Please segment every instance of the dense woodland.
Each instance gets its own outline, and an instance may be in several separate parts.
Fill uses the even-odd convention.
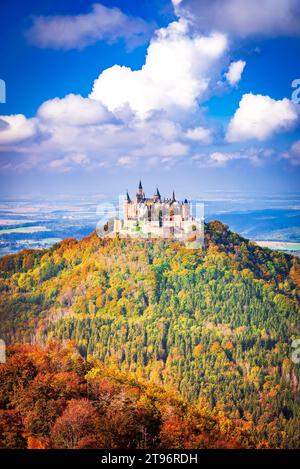
[[[219,222],[212,222],[205,226],[205,247],[201,250],[190,250],[177,243],[160,241],[101,240],[94,234],[81,241],[68,239],[44,251],[27,250],[0,259],[1,285],[0,336],[12,344],[28,342],[32,346],[11,348],[12,368],[20,361],[33,360],[35,371],[12,371],[8,378],[6,364],[1,367],[1,428],[16,428],[16,440],[10,430],[1,442],[1,446],[24,446],[34,444],[56,447],[70,447],[59,435],[63,430],[59,426],[81,406],[95,416],[95,429],[70,446],[90,445],[116,447],[126,447],[132,443],[136,447],[208,447],[213,446],[278,447],[291,448],[300,446],[300,366],[291,361],[291,342],[300,335],[299,297],[300,275],[299,260],[295,257],[261,248],[236,234]],[[146,413],[145,421],[157,418],[154,433],[133,430],[138,436],[134,439],[128,434],[120,441],[113,431],[109,441],[103,440],[105,432],[99,429],[107,417],[103,409],[102,396],[89,394],[89,378],[100,372],[113,388],[117,382],[116,415],[121,420],[122,392],[127,393],[133,378],[140,393],[134,400],[132,411],[134,419],[140,403],[154,388],[164,395],[163,400],[172,403],[183,413],[171,413],[177,423],[168,432],[163,429],[169,412],[161,408],[162,400],[155,401],[152,415]],[[81,356],[76,359],[84,369],[55,368],[53,359],[49,369],[43,365],[52,348],[43,350],[53,341],[65,342],[73,340]],[[52,391],[52,376],[68,373],[75,373],[76,388],[60,398],[60,391]],[[39,401],[39,379],[46,388],[41,390],[41,406],[35,417],[37,430],[31,430],[31,404],[35,398]],[[210,419],[209,432],[197,423],[199,408]],[[40,431],[39,412],[49,412],[49,422]],[[25,403],[27,392],[35,397]],[[138,387],[147,380],[149,387]],[[167,433],[172,441],[165,440]]]
[[[70,343],[66,344],[51,343],[44,349],[28,345],[18,345],[9,348],[7,364],[0,366],[0,446],[10,448],[28,448],[32,449],[55,448],[192,448],[235,448],[251,446],[253,443],[247,429],[240,429],[222,414],[213,417],[210,411],[202,406],[188,403],[174,392],[148,382],[138,380],[134,374],[120,372],[114,366],[106,367],[94,358],[83,359]]]

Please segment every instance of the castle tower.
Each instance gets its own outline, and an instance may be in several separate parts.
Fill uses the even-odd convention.
[[[142,184],[140,179],[138,190],[140,194],[141,192],[142,194],[143,189]]]
[[[156,190],[156,193],[153,195],[152,200],[155,202],[161,201],[161,197],[158,187]]]
[[[123,207],[124,215],[124,219],[127,220],[130,216],[131,214],[131,210],[130,210],[132,202],[129,195],[128,190],[127,191],[126,196],[124,200]]]
[[[145,198],[145,193],[144,193],[141,180],[140,180],[137,193],[136,194],[135,201],[136,203],[139,202],[143,201]]]
[[[185,199],[182,208],[182,214],[183,220],[188,220],[190,217],[191,216],[190,211],[190,205],[187,199]]]
[[[170,198],[162,198],[160,193],[158,187],[152,197],[146,198],[141,181],[140,179],[137,192],[132,200],[127,190],[123,204],[124,220],[114,219],[114,232],[121,236],[128,237],[133,236],[135,237],[140,236],[148,238],[155,237],[171,238],[181,240],[190,239],[190,233],[194,230],[193,237],[197,236],[197,222],[193,217],[191,211],[192,208],[188,200],[180,201],[176,200],[175,190]]]

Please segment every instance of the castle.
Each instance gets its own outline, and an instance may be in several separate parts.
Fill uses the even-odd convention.
[[[162,198],[157,187],[155,194],[150,198],[146,197],[141,181],[140,182],[136,194],[132,200],[127,190],[127,193],[123,203],[123,219],[115,218],[113,222],[113,233],[117,234],[121,237],[134,237],[155,238],[176,239],[180,241],[192,240],[197,241],[201,234],[201,221],[195,219],[192,215],[190,202],[186,199],[183,201],[177,201],[173,192],[172,198]]]

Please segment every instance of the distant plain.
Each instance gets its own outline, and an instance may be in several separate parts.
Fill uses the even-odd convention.
[[[22,199],[5,199],[0,202],[0,255],[16,252],[26,248],[44,248],[52,245],[63,239],[72,237],[80,239],[90,234],[102,220],[101,215],[103,204],[117,204],[116,200],[97,195],[75,197],[63,196],[51,201],[32,198]],[[226,224],[234,231],[249,239],[256,241],[262,246],[299,255],[300,251],[300,194],[286,194],[278,195],[262,194],[222,193],[218,192],[194,195],[192,200],[204,203],[205,221],[217,219]]]

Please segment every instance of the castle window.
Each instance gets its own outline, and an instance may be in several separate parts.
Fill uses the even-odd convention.
[[[162,227],[163,225],[163,224],[162,209],[161,211],[160,209],[159,214],[159,227]]]

